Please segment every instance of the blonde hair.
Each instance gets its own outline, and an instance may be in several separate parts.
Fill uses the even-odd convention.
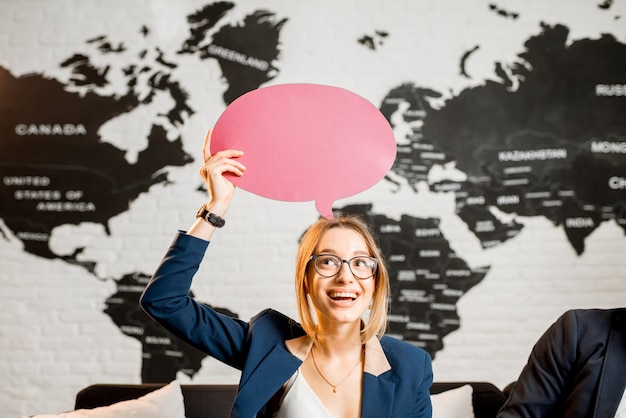
[[[382,337],[387,327],[388,300],[390,291],[388,272],[374,236],[368,225],[361,219],[356,216],[347,215],[331,219],[321,218],[308,229],[301,238],[297,253],[296,264],[296,278],[295,282],[297,305],[301,323],[307,335],[317,343],[317,328],[308,304],[308,274],[309,268],[313,268],[309,261],[311,256],[315,254],[320,240],[327,231],[334,228],[345,228],[354,231],[364,239],[370,255],[378,260],[378,266],[373,278],[375,285],[369,319],[361,330],[361,340],[363,344],[373,336]]]

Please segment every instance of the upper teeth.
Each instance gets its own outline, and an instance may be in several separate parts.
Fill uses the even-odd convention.
[[[357,297],[356,293],[352,292],[331,292],[330,295],[332,297],[344,297],[355,298]]]

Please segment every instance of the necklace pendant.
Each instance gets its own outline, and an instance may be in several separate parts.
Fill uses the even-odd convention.
[[[336,387],[333,387],[333,393],[334,393],[338,392],[336,391]]]

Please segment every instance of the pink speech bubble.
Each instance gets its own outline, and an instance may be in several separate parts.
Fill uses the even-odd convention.
[[[283,84],[256,89],[241,96],[230,104],[216,122],[211,135],[211,153],[227,149],[241,150],[245,153],[239,160],[248,168],[242,177],[229,176],[236,186],[255,194],[275,200],[299,202],[315,200],[317,210],[322,216],[333,218],[332,205],[335,200],[356,194],[367,189],[382,179],[391,167],[396,155],[396,142],[390,125],[377,108],[363,97],[342,88],[313,84]]]

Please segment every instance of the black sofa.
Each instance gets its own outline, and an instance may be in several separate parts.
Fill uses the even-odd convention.
[[[227,417],[236,393],[237,385],[201,384],[181,384],[185,406],[185,413],[187,418],[223,418]],[[83,389],[77,394],[75,402],[75,409],[89,409],[97,407],[110,405],[116,402],[138,398],[165,385],[166,384],[94,384]],[[493,384],[486,382],[435,382],[431,388],[431,393],[435,394],[469,384],[473,387],[473,405],[475,418],[495,418],[498,411],[505,401],[505,394]]]

